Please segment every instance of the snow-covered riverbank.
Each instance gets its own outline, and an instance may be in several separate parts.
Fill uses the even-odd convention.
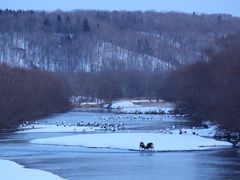
[[[49,172],[44,171],[40,170],[24,168],[23,166],[16,163],[12,161],[6,160],[1,160],[0,158],[0,179],[3,180],[43,180],[63,180],[62,178]]]
[[[169,103],[157,102],[153,102],[145,100],[146,101],[123,100],[121,101],[116,101],[111,104],[110,109],[111,109],[115,112],[119,113],[138,114],[167,114],[171,113],[174,109],[174,105]],[[105,105],[105,107],[108,107],[108,105]]]
[[[40,144],[62,145],[77,146],[93,147],[98,148],[110,148],[128,150],[139,150],[139,143],[142,142],[147,143],[151,142],[155,144],[154,145],[155,151],[177,151],[200,150],[204,150],[225,147],[231,147],[232,145],[231,143],[202,137],[194,135],[165,134],[155,133],[109,133],[105,134],[92,134],[78,135],[49,138],[32,140],[31,143]]]

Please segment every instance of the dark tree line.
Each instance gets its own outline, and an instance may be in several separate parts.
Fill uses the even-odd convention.
[[[87,97],[98,98],[106,101],[110,101],[115,100],[119,98],[127,98],[142,97],[150,99],[159,99],[161,96],[160,89],[162,84],[165,77],[165,73],[156,72],[136,71],[103,71],[99,72],[92,73],[84,72],[80,72],[68,78],[71,85],[71,89],[74,91],[76,95],[86,96]]]
[[[187,108],[194,117],[201,119],[211,119],[221,123],[224,127],[237,130],[240,130],[240,34],[237,34],[218,40],[218,44],[220,48],[220,52],[212,56],[208,62],[201,62],[188,66],[182,68],[172,73],[168,79],[167,77],[166,83],[162,90],[168,100],[179,102],[181,106]]]
[[[1,64],[0,67],[0,127],[3,128],[10,127],[15,125],[22,121],[30,120],[48,115],[54,113],[63,111],[69,108],[68,97],[69,99],[69,92],[68,88],[63,80],[58,76],[52,73],[42,71],[38,71],[27,69],[11,68],[6,65]]]

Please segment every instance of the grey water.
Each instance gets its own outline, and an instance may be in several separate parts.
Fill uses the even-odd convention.
[[[41,138],[71,135],[75,133],[9,133],[7,134],[0,134],[0,159],[5,159],[14,161],[28,168],[39,169],[51,172],[60,176],[66,179],[75,180],[104,180],[108,179],[115,180],[135,180],[161,179],[172,180],[176,179],[193,180],[207,179],[208,180],[217,179],[221,180],[225,179],[240,180],[240,150],[235,148],[219,149],[204,151],[170,152],[158,152],[158,153],[108,149],[100,148],[88,148],[76,146],[68,146],[38,145],[29,143],[30,140]],[[155,115],[143,115],[139,116],[133,115],[121,115],[103,111],[88,109],[83,110],[75,109],[66,113],[53,115],[47,118],[38,120],[38,122],[43,123],[53,124],[57,121],[66,121],[72,123],[79,121],[87,122],[112,123],[120,121],[124,123],[128,132],[149,132],[155,130],[169,128],[176,126],[179,128],[188,128],[194,126],[201,126],[201,125],[183,116]],[[118,119],[107,119],[113,114]]]

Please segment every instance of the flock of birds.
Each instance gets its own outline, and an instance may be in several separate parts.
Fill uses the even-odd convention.
[[[168,118],[174,116],[179,116],[177,115],[160,115],[162,116],[150,115],[150,114],[148,115],[144,114],[146,115],[136,114],[138,115],[134,114],[135,115],[131,114],[132,115],[118,115],[102,116],[95,116],[95,118],[105,121],[111,121],[128,120],[132,121],[137,120],[156,120],[161,121],[165,119],[163,118]],[[183,115],[178,115],[181,116]]]
[[[153,120],[155,116],[151,115],[120,115],[111,115],[107,116],[94,116],[95,119],[98,119],[98,121],[90,122],[78,121],[75,124],[66,122],[67,121],[60,121],[62,122],[57,121],[55,122],[56,126],[69,127],[80,127],[80,126],[84,127],[88,127],[92,129],[97,127],[102,130],[107,131],[111,131],[113,132],[121,130],[126,130],[125,124],[120,121],[131,120],[139,120],[137,119],[146,120]],[[151,130],[150,133],[158,133],[169,134],[173,134],[173,130],[177,129],[175,125],[170,128],[154,130]],[[20,125],[20,128],[22,128],[28,127],[35,128],[38,124],[39,126],[39,122],[34,122],[36,123],[32,124],[27,121],[26,121]],[[180,134],[189,134],[189,129],[188,131],[184,129],[178,129],[179,133]],[[190,133],[194,135],[197,135],[195,126],[194,128],[193,126]],[[161,116],[158,116],[158,120],[163,120]],[[45,125],[47,125],[49,121],[45,121]],[[98,123],[100,119],[101,123]]]
[[[95,118],[98,118],[104,121],[118,121],[122,119],[125,120],[131,120],[144,119],[149,119],[147,120],[152,119],[153,119],[153,115],[149,116],[137,115],[125,115],[121,116],[117,115],[112,115],[108,116],[95,116]]]
[[[85,123],[82,121],[77,121],[77,123],[76,124],[72,123],[68,123],[65,121],[60,121],[62,122],[56,121],[55,123],[57,127],[89,127],[91,129],[98,127],[101,129],[103,129],[105,131],[110,131],[114,132],[118,130],[125,130],[125,124],[121,122],[115,123],[105,123],[89,122]],[[30,123],[27,121],[26,121],[19,125],[20,128],[30,128],[34,129],[35,128],[39,126],[37,125],[43,125],[38,122],[33,123],[35,124]],[[49,124],[48,121],[45,121],[44,125],[51,125],[53,124]]]
[[[177,132],[175,134],[177,133],[181,135],[182,134],[187,134],[198,135],[197,130],[195,127],[193,127],[190,129],[177,129],[177,128],[174,124],[170,130],[170,128],[155,130],[150,131],[150,133],[156,133],[169,134],[173,134],[173,132]],[[179,132],[174,131],[176,130]]]

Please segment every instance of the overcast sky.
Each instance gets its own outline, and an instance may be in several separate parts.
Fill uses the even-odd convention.
[[[50,10],[50,11],[58,9],[67,10],[82,9],[113,10],[145,10],[168,11],[176,11],[192,13],[193,11],[201,13],[224,13],[231,14],[235,16],[240,16],[240,0],[0,0],[0,9],[23,9],[46,10]]]

